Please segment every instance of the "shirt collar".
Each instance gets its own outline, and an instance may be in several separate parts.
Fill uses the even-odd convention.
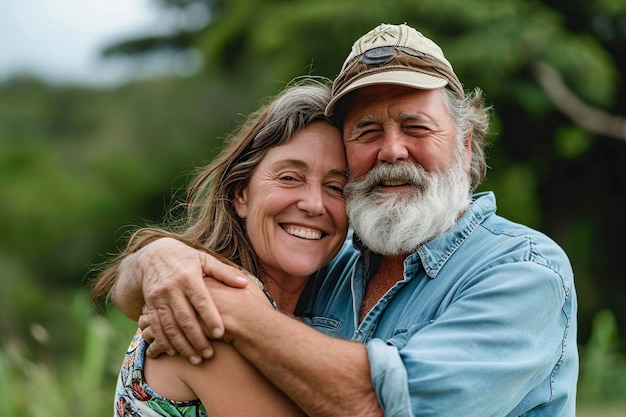
[[[410,264],[421,262],[426,273],[431,278],[435,278],[441,269],[454,252],[467,238],[478,225],[487,217],[495,213],[496,209],[496,202],[494,193],[490,191],[474,194],[472,198],[472,202],[468,209],[458,221],[449,229],[438,237],[422,245],[412,254],[405,260],[405,267]],[[355,247],[370,259],[377,257],[366,248],[355,232],[353,239]]]

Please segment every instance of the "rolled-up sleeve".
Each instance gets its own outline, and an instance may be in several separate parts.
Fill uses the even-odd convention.
[[[386,417],[391,417],[412,416],[410,397],[408,389],[407,372],[396,346],[388,345],[383,341],[379,339],[372,339],[367,344],[368,357],[370,364],[370,369],[373,385],[382,409]]]
[[[549,270],[530,262],[491,269],[489,276],[477,277],[473,284],[457,293],[458,297],[446,307],[436,319],[394,336],[391,340],[371,339],[367,345],[373,384],[385,416],[491,416],[507,416],[527,393],[541,385],[541,398],[532,399],[534,403],[551,400],[551,376],[562,359],[569,321],[563,312],[564,292],[559,282]]]

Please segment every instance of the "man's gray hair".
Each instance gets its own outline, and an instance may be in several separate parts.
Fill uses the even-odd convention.
[[[483,180],[486,174],[487,167],[485,149],[487,142],[486,138],[489,131],[490,123],[490,116],[489,112],[491,108],[485,106],[482,91],[478,88],[471,92],[466,94],[465,98],[461,99],[451,90],[447,88],[441,89],[447,107],[459,133],[460,146],[462,146],[465,139],[471,131],[472,136],[471,149],[472,153],[469,172],[472,191],[476,189]]]

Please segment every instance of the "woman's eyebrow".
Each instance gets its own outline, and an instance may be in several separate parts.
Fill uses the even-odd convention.
[[[327,176],[332,177],[340,177],[343,179],[348,179],[349,177],[349,175],[348,170],[343,170],[331,169],[327,174]]]
[[[304,161],[297,159],[286,159],[275,162],[271,167],[275,170],[279,170],[287,168],[298,168],[304,171],[308,169],[309,165]],[[327,172],[327,176],[346,178],[349,178],[348,170],[332,169]]]
[[[308,164],[302,160],[296,159],[290,158],[292,159],[284,159],[277,161],[273,164],[272,165],[273,168],[277,170],[287,168],[297,168],[304,169],[308,168]]]

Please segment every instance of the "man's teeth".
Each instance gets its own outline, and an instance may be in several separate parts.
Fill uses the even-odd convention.
[[[382,185],[387,186],[394,186],[403,185],[407,183],[406,180],[396,179],[388,179],[382,181]]]
[[[289,234],[302,238],[312,240],[317,240],[321,239],[322,235],[323,234],[319,231],[314,231],[301,229],[290,227],[289,226],[286,230]]]

